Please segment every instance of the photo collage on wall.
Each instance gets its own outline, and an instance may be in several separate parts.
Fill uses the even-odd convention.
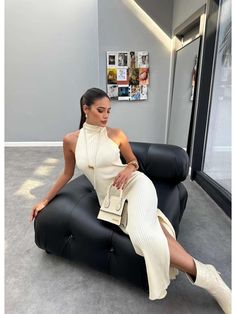
[[[128,51],[107,51],[107,92],[110,98],[114,100],[147,100],[147,88],[149,84],[149,55],[147,51]]]

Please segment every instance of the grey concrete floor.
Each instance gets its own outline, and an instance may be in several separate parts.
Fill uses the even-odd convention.
[[[180,273],[176,280],[171,282],[166,299],[151,301],[146,293],[139,289],[105,274],[99,272],[79,263],[74,263],[63,258],[47,254],[36,246],[34,239],[34,232],[33,223],[29,223],[29,217],[32,206],[45,195],[63,169],[64,164],[62,148],[58,147],[43,148],[39,147],[27,147],[15,148],[7,147],[5,151],[5,289],[5,314],[12,314],[48,314],[78,314],[93,314],[97,313],[108,314],[112,313],[123,314],[130,313],[134,314],[153,313],[169,314],[208,313],[222,313],[216,301],[204,290],[191,284],[187,279],[184,273]],[[198,185],[187,178],[184,182],[189,194],[187,205],[180,227],[178,240],[192,256],[205,263],[212,263],[221,273],[226,283],[231,287],[231,221],[207,194]],[[75,177],[81,173],[77,170],[75,173]]]

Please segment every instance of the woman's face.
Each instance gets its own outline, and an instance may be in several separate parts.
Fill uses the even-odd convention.
[[[104,126],[107,124],[111,108],[110,104],[110,100],[106,97],[104,97],[102,98],[97,100],[92,104],[90,108],[88,106],[84,105],[84,112],[87,113],[87,117],[86,122],[89,122],[87,123],[92,124],[100,126]]]

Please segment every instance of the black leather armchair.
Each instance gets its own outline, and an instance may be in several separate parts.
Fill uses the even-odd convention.
[[[136,254],[130,240],[129,236],[123,233],[118,226],[97,219],[97,215],[99,210],[99,205],[96,193],[92,185],[84,175],[81,175],[64,186],[51,202],[39,213],[34,221],[35,237],[35,242],[38,247],[49,253],[67,258],[74,261],[84,262],[97,270],[108,273],[118,278],[126,280],[148,291],[148,284],[144,258]],[[168,218],[171,222],[178,236],[180,222],[185,208],[188,195],[184,185],[181,182],[188,176],[189,160],[187,153],[181,148],[175,145],[142,143],[138,142],[130,142],[132,149],[138,160],[140,166],[139,170],[145,173],[153,182],[156,188],[158,197],[158,206]],[[122,162],[125,162],[123,156],[121,156]]]

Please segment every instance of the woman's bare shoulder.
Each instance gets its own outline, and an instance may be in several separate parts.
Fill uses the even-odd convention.
[[[115,134],[116,133],[118,129],[117,128],[105,127],[107,128],[107,132],[109,132],[111,134]]]
[[[118,144],[119,147],[122,142],[122,140],[125,135],[123,131],[119,128],[113,128],[107,127],[107,132],[109,137]]]
[[[68,133],[64,135],[63,140],[64,141],[68,142],[72,142],[78,138],[80,130],[75,130],[77,131],[73,131]]]
[[[75,130],[77,131],[73,131],[68,133],[64,135],[63,140],[63,144],[64,146],[68,146],[73,152],[75,151],[75,147],[77,142],[80,131],[81,130]]]
[[[117,136],[115,137],[119,137],[121,138],[126,136],[125,132],[121,129],[119,128],[109,128],[108,126],[108,132],[112,135]]]

